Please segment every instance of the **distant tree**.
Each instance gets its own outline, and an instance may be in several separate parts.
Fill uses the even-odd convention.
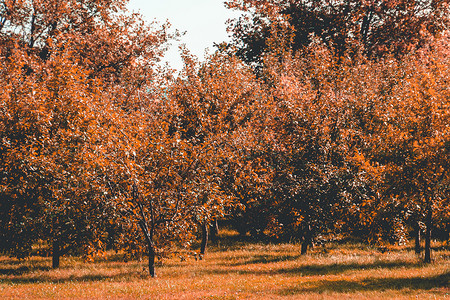
[[[207,58],[206,62],[197,65],[190,53],[184,52],[185,68],[172,87],[170,95],[172,101],[171,103],[176,109],[171,121],[171,131],[173,135],[178,135],[181,140],[190,145],[191,150],[187,151],[186,159],[196,160],[200,162],[197,167],[196,175],[197,195],[197,210],[195,218],[202,228],[202,235],[201,256],[205,252],[208,232],[208,228],[216,219],[224,216],[229,208],[233,207],[236,195],[230,191],[230,185],[234,184],[228,180],[226,173],[240,154],[235,152],[233,137],[245,126],[252,114],[252,104],[258,96],[260,89],[251,70],[236,58],[220,52],[215,53]]]
[[[432,207],[443,207],[447,185],[444,165],[428,157],[413,167],[411,161],[418,161],[405,153],[411,153],[394,142],[390,144],[388,136],[395,140],[403,136],[399,128],[422,120],[430,137],[438,133],[441,149],[436,149],[436,153],[444,153],[446,132],[436,124],[445,124],[444,119],[432,125],[429,113],[444,117],[442,111],[430,113],[434,107],[446,108],[445,84],[435,84],[434,78],[445,83],[445,45],[449,14],[447,3],[359,3],[318,3],[263,1],[228,1],[229,7],[244,10],[247,14],[230,26],[238,55],[248,62],[256,62],[258,74],[267,85],[273,98],[266,105],[273,108],[273,117],[269,121],[274,152],[266,154],[266,160],[272,162],[273,199],[267,204],[275,214],[266,216],[271,220],[265,225],[277,236],[294,232],[303,239],[308,241],[311,222],[316,232],[336,232],[336,228],[329,227],[325,222],[332,216],[341,229],[358,231],[371,241],[400,241],[405,238],[407,223],[414,219],[423,224],[428,222],[427,237],[432,227]],[[422,113],[404,109],[417,106],[417,100],[422,97],[441,103],[434,105],[424,104]],[[439,96],[429,96],[429,88],[410,81],[427,82]],[[389,159],[380,153],[393,153],[399,147],[398,157]],[[415,180],[427,176],[418,187],[408,190]],[[439,190],[439,201],[429,200],[437,195],[425,190]],[[403,160],[410,166],[411,178],[402,177],[407,175]],[[403,118],[384,117],[387,110]],[[429,261],[429,237],[427,239],[425,260]],[[427,56],[442,55],[429,62]],[[414,69],[425,71],[411,75]],[[426,165],[426,161],[433,161],[433,167]],[[428,201],[425,194],[433,194]],[[439,59],[443,65],[434,65]],[[394,193],[400,189],[407,189],[400,193]],[[308,211],[320,213],[312,216]],[[400,25],[403,30],[393,30]],[[440,42],[435,45],[435,35]]]
[[[448,38],[445,33],[441,38],[432,41],[421,49],[412,51],[399,60],[391,56],[383,58],[376,62],[364,59],[358,62],[353,61],[350,68],[341,67],[342,72],[348,73],[339,84],[341,91],[340,97],[347,98],[347,117],[342,114],[348,125],[347,131],[354,136],[351,142],[357,149],[353,159],[359,164],[359,175],[367,178],[368,187],[371,192],[357,202],[353,195],[354,208],[349,211],[346,229],[354,235],[364,236],[373,242],[404,242],[411,228],[416,234],[424,228],[426,232],[426,247],[425,261],[430,261],[430,241],[432,228],[441,227],[448,222],[447,211],[444,207],[448,204],[447,143],[448,137],[448,92],[446,83],[448,76]]]
[[[341,68],[336,68],[337,61],[330,51],[319,44],[310,46],[316,49],[305,56],[293,55],[288,51],[280,58],[278,53],[266,56],[261,73],[264,81],[269,85],[272,99],[268,104],[272,109],[270,116],[260,130],[270,136],[267,142],[268,150],[265,159],[271,171],[270,198],[268,210],[270,221],[267,225],[268,232],[275,237],[288,240],[295,239],[303,241],[302,253],[306,253],[308,247],[316,237],[338,233],[352,210],[364,199],[374,193],[370,186],[374,179],[372,175],[366,175],[366,164],[360,160],[359,150],[362,133],[354,129],[357,119],[353,119],[354,105],[347,90],[350,81],[354,80],[351,70],[353,62],[341,63]]]
[[[278,32],[281,30],[290,33],[283,37],[286,44],[295,50],[302,49],[310,44],[313,38],[317,37],[339,57],[349,50],[354,50],[360,47],[370,56],[379,56],[385,53],[393,53],[400,55],[407,52],[413,47],[424,45],[430,36],[434,36],[448,28],[450,14],[447,0],[439,1],[362,1],[358,0],[338,1],[288,1],[268,0],[264,1],[242,0],[226,1],[227,7],[245,12],[243,16],[231,22],[229,28],[232,32],[233,40],[232,45],[236,46],[238,56],[248,62],[259,62],[263,55],[269,51],[272,43],[280,43]]]

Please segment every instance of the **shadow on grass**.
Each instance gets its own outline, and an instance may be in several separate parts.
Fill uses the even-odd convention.
[[[379,262],[367,263],[347,263],[322,265],[318,264],[311,264],[298,267],[290,268],[283,268],[277,272],[287,274],[300,274],[304,276],[323,275],[335,275],[349,271],[371,270],[374,269],[389,269],[389,270],[401,268],[411,268],[418,267],[422,265],[422,263],[415,262],[393,261],[389,262],[385,261],[377,261]]]
[[[49,259],[45,260],[29,258],[31,259],[19,260],[12,259],[10,260],[3,260],[0,264],[0,283],[9,284],[53,283],[78,282],[107,281],[125,281],[138,279],[147,277],[148,271],[143,270],[139,261],[133,261],[126,263],[119,263],[114,260],[111,262],[106,260],[104,261],[87,263],[94,268],[100,264],[102,270],[112,270],[117,269],[118,273],[113,275],[97,274],[89,274],[77,275],[76,272],[79,267],[79,262],[72,264],[67,262],[57,269],[52,269],[50,266],[51,263]],[[122,270],[123,266],[126,266],[126,270]],[[86,268],[87,272],[91,272]]]
[[[360,269],[383,268],[387,268],[389,269],[401,267],[416,267],[425,265],[420,261],[409,262],[401,260],[386,261],[377,259],[375,255],[375,262],[369,263],[344,263],[346,262],[329,264],[308,264],[299,268],[303,269],[307,267],[317,270],[318,275],[325,273],[338,273],[341,271],[345,271],[349,269]],[[284,262],[308,260],[310,256],[302,255],[292,255],[286,254],[282,255],[258,254],[247,253],[245,254],[240,254],[235,257],[238,261],[233,262],[231,261],[224,261],[217,263],[219,265],[233,267],[243,266],[257,264],[269,264],[273,263]],[[294,273],[296,268],[294,268]]]
[[[211,275],[216,274],[218,275],[223,274],[230,274],[234,273],[254,275],[267,275],[282,274],[291,275],[310,276],[331,275],[335,275],[343,273],[347,271],[353,271],[377,269],[387,269],[391,270],[400,268],[405,269],[423,266],[422,262],[386,261],[379,261],[371,263],[347,263],[325,264],[307,264],[290,268],[280,268],[275,266],[270,269],[251,268],[242,270],[243,269],[233,269],[234,266],[254,264],[259,264],[261,260],[263,262],[269,262],[264,259],[259,260],[257,257],[254,261],[241,264],[230,264],[228,268],[222,266],[221,268],[205,270],[203,271]],[[274,258],[273,262],[279,261]]]
[[[302,256],[298,255],[252,255],[249,260],[248,260],[242,263],[238,262],[229,264],[227,265],[233,265],[235,266],[253,264],[264,264],[280,262],[287,261],[296,261],[302,258]]]
[[[68,276],[64,277],[54,277],[49,274],[45,274],[37,276],[18,274],[20,276],[7,278],[0,279],[0,283],[7,284],[22,284],[45,283],[53,283],[82,282],[114,281],[119,281],[124,282],[132,280],[148,278],[148,273],[140,272],[141,271],[129,270],[131,271],[122,272],[118,274],[112,275],[96,274],[76,275],[72,274]],[[11,275],[17,275],[16,273]]]
[[[298,294],[312,292],[327,292],[348,293],[364,291],[374,291],[397,290],[409,289],[414,291],[423,290],[429,290],[436,289],[443,294],[447,294],[450,293],[450,287],[449,282],[450,276],[450,272],[439,275],[427,277],[393,278],[370,278],[359,281],[341,280],[320,280],[314,283],[313,286],[301,287],[303,286],[291,287],[279,290],[279,294],[288,295]]]
[[[35,266],[31,267],[25,266],[20,266],[22,267],[14,268],[0,268],[0,275],[22,275],[30,272],[37,271],[46,271],[50,270],[50,267],[44,266]]]
[[[264,245],[271,244],[271,240],[267,238],[262,238],[258,239],[250,236],[234,235],[220,235],[216,242],[211,242],[211,248],[217,251],[226,251],[239,250],[246,246],[253,245]]]
[[[45,263],[45,261],[49,259],[50,258],[34,257],[30,257],[32,258],[18,259],[14,258],[2,259],[0,260],[0,264],[5,264],[14,266],[15,265],[25,265],[23,264],[37,265]]]

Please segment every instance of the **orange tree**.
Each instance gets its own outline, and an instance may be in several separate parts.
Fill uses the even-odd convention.
[[[83,248],[89,253],[90,243],[99,242],[98,223],[92,222],[90,218],[95,216],[100,219],[101,207],[95,200],[96,186],[90,183],[93,178],[93,167],[96,161],[89,161],[90,144],[97,142],[94,106],[99,97],[86,89],[84,82],[86,76],[81,69],[75,67],[63,56],[56,56],[41,65],[33,65],[33,74],[25,75],[24,66],[33,60],[23,52],[19,50],[5,62],[4,76],[3,105],[1,122],[2,148],[2,212],[4,216],[2,223],[3,232],[7,235],[5,247],[20,255],[28,255],[32,245],[39,237],[53,244],[53,264],[56,268],[59,263],[59,256],[73,247],[78,249]],[[92,212],[92,216],[86,216],[86,211]]]
[[[396,186],[388,178],[398,178],[393,163],[380,160],[377,151],[394,145],[379,145],[382,135],[389,131],[391,118],[387,121],[380,116],[385,111],[392,110],[401,115],[401,106],[385,107],[387,97],[393,97],[402,102],[405,95],[396,94],[402,85],[407,83],[404,77],[406,61],[399,64],[397,60],[406,54],[409,59],[416,54],[408,54],[416,46],[428,48],[428,42],[444,31],[448,23],[448,6],[446,1],[431,3],[417,3],[409,1],[392,3],[387,1],[364,3],[357,1],[329,3],[311,1],[307,3],[295,1],[228,1],[229,7],[239,9],[248,13],[231,25],[237,54],[248,62],[257,62],[259,75],[265,82],[273,98],[265,105],[272,108],[274,117],[271,121],[274,153],[266,153],[266,161],[271,161],[277,168],[272,169],[273,182],[279,195],[268,202],[268,206],[276,215],[268,217],[281,234],[286,233],[286,223],[296,227],[294,220],[305,219],[297,212],[311,209],[320,212],[317,220],[323,215],[340,215],[335,220],[350,230],[352,224],[357,224],[354,233],[360,230],[372,241],[379,239],[398,240],[405,237],[408,211],[405,207],[412,207],[415,201],[405,201],[405,196],[394,195],[390,189]],[[442,180],[437,177],[429,181],[439,185],[441,195],[446,185],[443,174]],[[429,64],[425,58],[421,62],[414,60],[418,68],[428,68]],[[304,202],[304,208],[293,209],[291,203]],[[295,171],[296,167],[307,178],[303,183]],[[374,54],[380,60],[379,64],[366,60]],[[280,209],[284,211],[283,222],[276,216]],[[309,224],[306,229],[300,229],[300,235],[309,231]],[[328,203],[320,198],[328,200],[334,199],[337,203]],[[296,193],[299,200],[291,201]],[[321,212],[331,205],[336,207]],[[414,115],[406,111],[408,118]],[[323,51],[329,51],[321,58]],[[439,71],[440,79],[444,72]],[[263,126],[258,131],[268,128]],[[295,155],[302,159],[295,160]]]
[[[118,221],[118,247],[124,247],[132,253],[139,253],[146,247],[148,251],[150,276],[155,276],[155,257],[177,252],[190,250],[200,227],[203,232],[201,255],[205,253],[207,226],[212,220],[225,214],[227,207],[232,206],[233,195],[226,192],[223,171],[233,154],[229,145],[232,133],[245,123],[250,113],[248,105],[258,87],[250,70],[237,60],[218,53],[209,57],[205,63],[199,65],[185,49],[183,53],[185,68],[175,80],[168,74],[153,78],[154,82],[146,82],[138,93],[133,94],[124,104],[112,104],[120,109],[114,109],[114,115],[102,126],[110,127],[111,136],[104,138],[109,141],[103,150],[105,156],[110,156],[103,175],[107,183],[104,200],[116,205],[115,215]],[[136,230],[141,230],[145,239],[136,239]]]
[[[226,2],[229,8],[243,11],[244,15],[229,24],[233,34],[233,45],[237,46],[237,54],[247,62],[258,62],[270,48],[270,39],[274,38],[277,33],[272,30],[283,28],[292,34],[288,44],[295,50],[301,49],[308,45],[317,37],[339,57],[349,50],[354,50],[362,47],[366,54],[379,56],[390,52],[399,55],[407,52],[411,47],[423,45],[428,39],[429,34],[434,35],[438,34],[447,28],[449,19],[448,1],[426,1],[420,2],[408,0],[396,1],[370,1],[350,0],[333,2],[313,0],[307,1],[290,1],[268,0],[263,1],[245,0],[234,0]]]
[[[356,129],[355,120],[352,116],[357,102],[347,92],[349,81],[355,80],[350,75],[354,65],[353,61],[337,61],[327,48],[318,43],[311,46],[311,51],[295,55],[288,52],[282,56],[266,56],[261,74],[270,88],[272,112],[262,130],[271,131],[265,159],[268,163],[272,174],[269,192],[270,197],[267,230],[272,235],[278,238],[303,240],[302,253],[306,253],[308,245],[316,238],[338,233],[346,225],[344,221],[361,201],[375,192],[371,186],[376,179],[365,171],[366,164],[360,160],[359,151],[361,144],[362,133]]]
[[[157,255],[163,255],[168,252],[173,252],[175,246],[188,247],[195,237],[191,234],[194,230],[191,220],[191,211],[194,206],[193,192],[189,184],[194,178],[198,161],[188,161],[185,157],[189,147],[175,136],[169,137],[166,106],[153,104],[153,109],[146,108],[146,113],[134,113],[126,118],[116,118],[111,126],[115,135],[109,138],[111,143],[103,150],[109,158],[102,175],[106,183],[104,201],[110,203],[116,208],[110,212],[111,221],[116,227],[116,247],[126,249],[131,255],[142,253],[146,247],[149,258],[149,271],[151,276],[155,276],[155,259]]]
[[[421,50],[412,52],[400,61],[389,57],[375,63],[362,57],[357,60],[340,58],[336,69],[336,60],[325,48],[315,47],[313,55],[299,58],[289,54],[283,57],[281,66],[279,57],[275,58],[268,77],[273,89],[275,106],[273,123],[274,149],[271,159],[278,158],[274,178],[274,200],[270,203],[276,212],[273,217],[279,235],[295,231],[296,225],[305,242],[311,237],[310,230],[322,233],[348,232],[359,226],[360,233],[373,242],[389,241],[404,242],[408,231],[407,224],[418,221],[425,225],[425,261],[430,262],[430,241],[432,228],[446,228],[448,221],[448,88],[445,83],[448,79],[448,37],[445,35]]]
[[[235,144],[235,137],[253,115],[251,105],[261,93],[260,88],[250,69],[237,59],[224,53],[218,52],[208,57],[207,61],[197,66],[189,54],[184,51],[185,68],[173,86],[170,95],[172,104],[176,109],[171,121],[171,133],[190,145],[191,150],[187,152],[187,159],[199,161],[195,182],[197,203],[195,217],[197,222],[201,225],[203,233],[202,243],[200,253],[204,255],[207,239],[207,227],[214,220],[225,215],[227,210],[235,206],[233,200],[236,196],[233,190],[233,184],[230,180],[232,165],[236,166],[235,162],[239,155],[236,151]]]
[[[137,15],[124,15],[125,1],[2,1],[0,11],[0,34],[2,71],[2,117],[1,121],[2,189],[2,231],[5,238],[2,247],[16,252],[20,255],[28,255],[32,244],[37,238],[53,242],[53,266],[58,267],[59,256],[68,250],[68,244],[88,254],[102,247],[100,241],[105,239],[104,223],[108,219],[106,209],[110,203],[104,201],[104,172],[108,157],[103,150],[110,140],[105,138],[111,136],[110,127],[103,126],[119,114],[114,111],[136,105],[130,101],[141,86],[151,78],[154,64],[167,37],[164,29],[154,30],[146,26]]]
[[[446,84],[448,59],[446,47],[449,38],[445,35],[420,50],[409,53],[401,61],[389,56],[375,62],[362,58],[356,64],[354,59],[348,69],[341,65],[341,70],[346,74],[339,83],[341,91],[340,96],[346,98],[347,114],[342,114],[343,120],[347,119],[347,132],[353,137],[349,142],[356,147],[351,159],[357,164],[360,176],[367,177],[368,186],[372,191],[359,201],[355,201],[351,208],[341,221],[346,224],[346,228],[353,235],[368,237],[369,241],[380,243],[387,241],[404,242],[411,228],[417,234],[421,227],[426,229],[426,249],[425,260],[430,261],[430,247],[431,229],[435,228],[445,232],[448,221],[448,176],[447,172],[448,140],[448,92]]]
[[[411,215],[414,222],[419,222],[425,225],[425,262],[431,262],[430,244],[432,227],[445,227],[448,222],[448,199],[449,167],[448,163],[449,147],[449,92],[447,83],[449,76],[448,36],[444,36],[420,51],[414,52],[407,56],[404,61],[397,63],[390,61],[389,64],[397,66],[391,70],[389,83],[385,85],[383,102],[379,107],[379,116],[383,123],[378,128],[377,147],[374,151],[374,158],[385,165],[387,169],[385,179],[387,187],[385,194],[390,197],[397,200],[401,205],[405,214]],[[391,84],[393,79],[396,84]]]

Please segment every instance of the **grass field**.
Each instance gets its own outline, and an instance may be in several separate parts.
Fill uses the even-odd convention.
[[[148,278],[145,261],[123,262],[120,255],[112,253],[104,259],[93,262],[85,262],[79,258],[69,257],[62,259],[60,269],[52,271],[50,258],[36,257],[21,261],[4,256],[0,258],[0,299],[187,299],[352,299],[450,299],[450,250],[442,248],[433,250],[434,262],[428,265],[423,264],[409,248],[395,247],[383,253],[374,248],[358,244],[348,244],[342,245],[332,244],[314,248],[309,255],[300,256],[300,246],[289,244],[274,245],[270,244],[244,243],[227,236],[217,245],[211,246],[205,260],[197,261],[192,258],[182,260],[178,257],[164,259],[157,267],[157,278]]]

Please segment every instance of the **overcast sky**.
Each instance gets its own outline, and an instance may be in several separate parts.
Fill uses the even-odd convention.
[[[189,50],[201,60],[203,59],[206,47],[213,51],[214,49],[213,44],[228,40],[228,35],[226,31],[226,21],[230,18],[237,15],[237,13],[229,10],[224,7],[223,0],[130,0],[128,7],[131,10],[138,11],[150,22],[156,20],[162,22],[167,20],[172,24],[172,28],[187,33],[182,37],[181,42],[186,44]],[[181,69],[181,61],[179,57],[178,44],[174,44],[166,55],[166,59],[173,68]]]

